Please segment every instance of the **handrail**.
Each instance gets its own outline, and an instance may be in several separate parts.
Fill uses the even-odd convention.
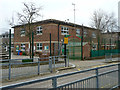
[[[1,88],[6,89],[13,88],[21,86],[35,83],[48,80],[52,80],[54,78],[58,78],[66,76],[68,76],[76,74],[85,72],[99,69],[107,67],[115,66],[120,64],[120,63],[116,64],[115,64],[104,66],[99,67],[95,68],[88,69],[80,71],[72,72],[64,74],[52,76],[40,79],[32,80],[28,81],[15,84],[4,86],[0,87]],[[114,72],[113,69],[112,71],[106,72],[105,73]],[[100,74],[97,76],[103,75],[105,74],[103,73],[101,74]],[[114,70],[117,71],[119,70]],[[96,75],[95,76],[96,78]],[[88,76],[88,78],[89,78],[89,77]]]

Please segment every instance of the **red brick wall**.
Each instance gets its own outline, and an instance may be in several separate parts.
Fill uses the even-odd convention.
[[[58,53],[57,50],[58,46],[57,48],[58,44],[57,45],[58,37],[58,24],[50,23],[52,24],[34,24],[34,26],[32,26],[34,31],[35,32],[36,32],[36,28],[37,26],[41,26],[43,27],[42,34],[43,35],[34,35],[34,40],[35,44],[34,44],[36,47],[36,42],[44,43],[43,44],[43,49],[44,51],[44,46],[49,46],[49,51],[50,49],[50,44],[49,42],[50,38],[50,34],[51,32],[52,47],[51,45],[52,54],[54,53],[53,42],[55,43],[56,47],[55,46],[56,51],[56,55]],[[16,48],[16,45],[19,45],[20,46],[19,49],[21,46],[21,43],[26,43],[26,50],[28,50],[28,48],[29,38],[26,36],[22,36],[21,38],[20,31],[21,33],[21,28],[24,28],[22,27],[18,27],[14,28],[14,53],[17,53],[15,52]],[[74,27],[65,25],[60,25],[59,28],[59,32],[60,30],[59,35],[60,35],[59,38],[60,42],[62,39],[63,41],[64,35],[61,35],[61,27],[63,26],[68,27],[69,31],[69,35],[76,36],[76,31]],[[84,28],[86,29],[88,34],[87,33],[87,37],[84,37],[84,43],[85,41],[90,42],[90,38],[93,31],[94,32],[97,34],[97,32],[99,31],[88,28]],[[83,50],[84,54],[84,57],[89,57],[90,55],[90,47],[91,46],[87,45],[83,47],[85,48]],[[97,43],[97,38],[91,39],[93,40],[93,42]],[[80,29],[80,36],[82,33],[82,27],[77,28]],[[28,28],[25,29],[28,30]],[[27,52],[26,52],[27,54],[29,53]],[[16,43],[18,42],[19,44]],[[54,42],[55,41],[57,42]]]

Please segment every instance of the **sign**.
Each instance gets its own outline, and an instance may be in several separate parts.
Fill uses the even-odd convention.
[[[68,38],[65,37],[64,40],[64,44],[68,44]]]

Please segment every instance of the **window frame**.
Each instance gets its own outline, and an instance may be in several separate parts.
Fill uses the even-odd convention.
[[[69,28],[64,26],[61,26],[61,35],[69,35]]]
[[[92,32],[92,38],[96,38],[96,36],[95,32]]]
[[[76,29],[76,36],[80,36],[80,29]]]
[[[36,50],[38,51],[42,51],[43,48],[41,47],[43,47],[42,43],[36,43]],[[38,48],[39,48],[39,49],[38,50]],[[41,49],[40,50],[40,48],[41,48]]]
[[[23,43],[21,43],[21,51],[25,51],[25,44]]]
[[[22,28],[20,34],[21,36],[25,36],[25,30],[26,29]]]
[[[42,35],[43,28],[41,27],[43,26],[37,26],[36,31],[37,36],[38,35]],[[39,29],[38,30],[38,28],[39,28]],[[39,32],[39,33],[38,34],[38,32]]]

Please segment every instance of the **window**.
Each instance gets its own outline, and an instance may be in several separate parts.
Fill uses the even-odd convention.
[[[37,43],[37,50],[42,51],[42,43]]]
[[[42,35],[42,26],[38,26],[36,31],[37,35]]]
[[[80,29],[76,29],[76,35],[79,36],[80,36]]]
[[[44,50],[49,50],[49,46],[44,46]]]
[[[11,38],[14,38],[14,34],[11,34]]]
[[[68,35],[69,33],[68,27],[61,27],[61,35]]]
[[[95,38],[96,38],[96,36],[95,32],[92,32],[92,37]]]
[[[5,35],[5,38],[9,38],[9,35]]]
[[[83,31],[85,32],[83,33],[85,38],[87,35],[87,31]]]
[[[21,51],[25,51],[25,44],[21,44]]]
[[[5,35],[3,35],[2,38],[5,38]]]
[[[20,35],[23,36],[25,36],[25,29],[22,28],[21,31]]]
[[[92,50],[97,50],[97,45],[95,44],[92,45]]]

